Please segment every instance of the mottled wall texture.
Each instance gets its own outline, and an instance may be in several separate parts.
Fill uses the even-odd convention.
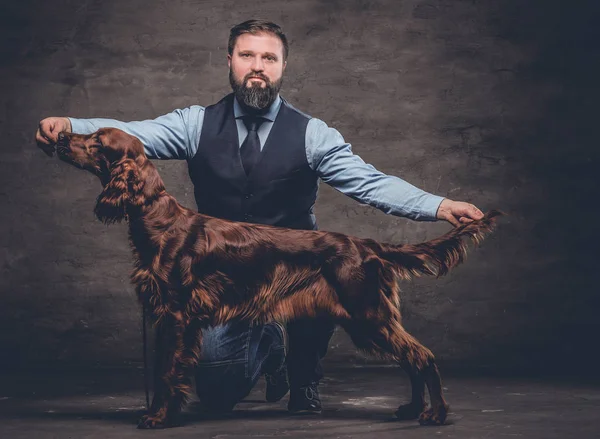
[[[254,2],[219,0],[4,0],[0,14],[0,139],[0,368],[102,368],[138,366],[141,361],[140,310],[128,279],[131,263],[125,225],[103,226],[91,212],[101,187],[95,177],[47,157],[32,142],[38,120],[51,115],[93,116],[132,120],[151,118],[191,104],[210,105],[228,92],[226,45],[230,26],[257,16],[279,22],[290,37],[291,56],[282,93],[295,106],[337,128],[367,162],[433,193],[477,204],[483,210],[498,208],[508,213],[497,232],[469,257],[468,262],[443,279],[421,279],[405,285],[403,309],[406,327],[436,353],[446,370],[465,370],[491,373],[526,372],[582,374],[595,366],[599,320],[598,262],[599,170],[598,126],[599,28],[593,1],[517,0],[258,0]],[[438,236],[451,227],[444,223],[419,223],[387,215],[357,203],[322,184],[317,210],[321,228],[395,243],[423,241]],[[156,162],[170,192],[186,206],[195,206],[184,161]],[[344,333],[335,334],[327,361],[329,366],[370,363],[355,351]]]

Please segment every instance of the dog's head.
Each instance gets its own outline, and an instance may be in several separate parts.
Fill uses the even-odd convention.
[[[92,134],[84,135],[65,132],[59,133],[56,148],[59,158],[74,165],[92,172],[101,178],[107,176],[107,171],[112,169],[114,165],[127,159],[138,161],[146,160],[143,146],[139,139],[115,128],[102,128]]]
[[[98,198],[95,210],[96,216],[105,223],[119,222],[138,209],[165,188],[154,167],[146,157],[143,145],[139,139],[115,128],[103,128],[91,134],[83,135],[63,132],[58,135],[56,150],[60,159],[78,167],[92,172],[99,177],[104,188]]]

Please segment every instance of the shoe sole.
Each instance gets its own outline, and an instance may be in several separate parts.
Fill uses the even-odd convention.
[[[288,410],[289,413],[293,415],[303,415],[318,414],[322,414],[322,410],[317,410],[319,411],[313,410],[303,409],[305,410],[293,410],[295,411]]]

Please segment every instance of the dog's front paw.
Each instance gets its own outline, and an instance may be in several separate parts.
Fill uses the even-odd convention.
[[[447,404],[446,406],[439,406],[437,409],[431,408],[423,412],[419,417],[419,423],[422,425],[443,425],[446,419],[448,412],[448,408]]]
[[[168,428],[176,426],[176,424],[172,422],[169,422],[168,418],[154,415],[144,415],[138,422],[137,429],[161,429]]]
[[[422,411],[427,407],[423,406],[417,406],[411,403],[410,404],[406,404],[399,407],[395,413],[396,418],[399,420],[410,420],[417,419]]]

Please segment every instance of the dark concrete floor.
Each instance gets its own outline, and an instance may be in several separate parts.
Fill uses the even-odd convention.
[[[395,422],[391,415],[397,406],[407,399],[409,392],[408,381],[396,369],[381,367],[329,371],[321,387],[324,409],[322,416],[290,416],[286,411],[287,397],[278,403],[264,403],[264,382],[260,383],[246,400],[239,404],[231,415],[222,418],[206,417],[200,413],[198,401],[193,400],[185,411],[184,426],[157,432],[140,431],[135,428],[136,421],[145,408],[141,374],[133,375],[121,372],[110,376],[101,374],[65,378],[64,374],[3,374],[0,380],[0,438],[103,438],[155,437],[234,438],[248,437],[323,438],[428,438],[432,437],[475,438],[600,438],[600,386],[563,380],[512,378],[480,378],[450,377],[445,379],[446,396],[451,407],[447,425],[440,427],[420,427],[416,421]]]

